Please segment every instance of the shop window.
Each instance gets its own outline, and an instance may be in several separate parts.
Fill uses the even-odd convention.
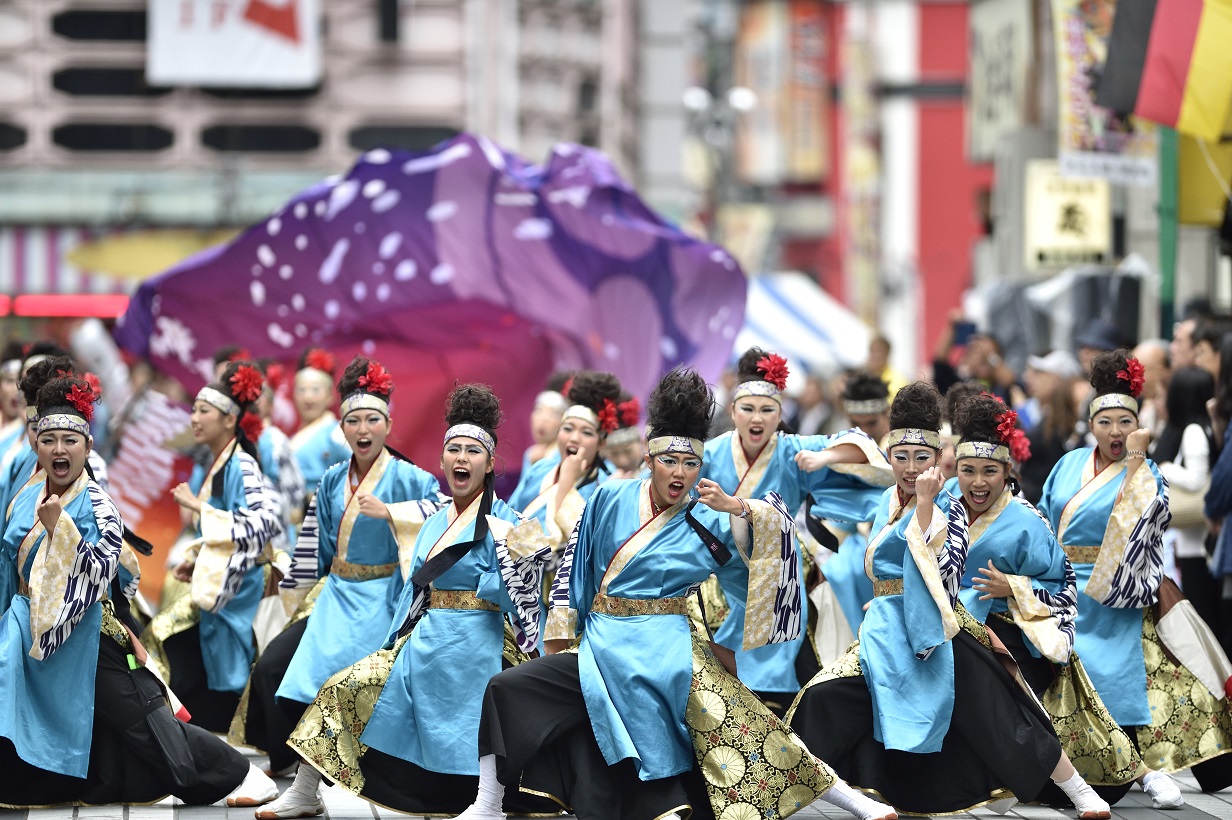
[[[307,126],[291,125],[217,125],[204,130],[201,137],[203,145],[214,150],[224,152],[289,153],[312,151],[319,147],[321,140],[320,132]]]
[[[70,40],[143,42],[147,39],[147,16],[144,10],[121,11],[113,10],[82,10],[63,11],[52,18],[52,29],[55,34]]]
[[[159,97],[170,93],[171,89],[163,87],[152,87],[146,84],[144,68],[113,68],[77,67],[57,71],[53,76],[53,86],[58,90],[74,96],[118,96]]]
[[[457,129],[446,127],[418,126],[369,125],[353,129],[348,136],[348,141],[351,147],[360,151],[365,151],[380,147],[414,150],[424,150],[432,147],[459,134]]]
[[[72,151],[91,152],[146,152],[166,150],[174,143],[174,133],[169,129],[151,124],[74,123],[60,126],[53,130],[52,135],[55,144]]]

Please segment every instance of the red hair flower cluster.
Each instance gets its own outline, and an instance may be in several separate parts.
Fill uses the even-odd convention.
[[[285,369],[280,363],[271,363],[266,368],[265,378],[271,389],[276,393],[285,381]]]
[[[1130,385],[1129,392],[1135,398],[1139,398],[1142,394],[1144,388],[1145,376],[1144,367],[1140,361],[1133,357],[1128,357],[1125,369],[1117,371],[1116,376],[1121,379],[1128,381]]]
[[[393,385],[392,375],[379,363],[370,361],[366,374],[358,378],[358,385],[368,392],[388,397],[392,391]]]
[[[629,398],[629,400],[619,403],[618,408],[619,416],[621,425],[625,427],[632,427],[638,423],[640,416],[640,403],[636,397]]]
[[[616,404],[610,399],[605,398],[597,413],[601,430],[605,433],[610,433],[618,429],[619,425],[618,414]]]
[[[1007,446],[1014,461],[1022,463],[1028,460],[1031,455],[1030,446],[1026,433],[1018,426],[1019,416],[1013,409],[1008,409],[998,416],[997,432],[1001,442]]]
[[[87,385],[74,384],[67,393],[66,400],[85,418],[87,422],[92,421],[94,414],[95,394],[93,388]]]
[[[239,425],[242,430],[249,441],[255,443],[258,441],[264,430],[264,423],[261,417],[257,413],[249,411],[242,416]]]
[[[764,380],[774,385],[779,390],[785,389],[789,372],[786,359],[780,355],[771,353],[759,359],[756,366],[763,376]]]
[[[82,378],[90,387],[94,393],[96,402],[102,395],[101,383],[98,376],[90,371],[83,374]]]
[[[305,358],[305,366],[313,369],[320,370],[331,375],[333,374],[335,366],[335,360],[332,354],[325,350],[320,348],[312,348],[307,354]]]
[[[250,365],[240,365],[230,380],[233,398],[242,403],[254,402],[260,395],[264,381],[260,371]]]

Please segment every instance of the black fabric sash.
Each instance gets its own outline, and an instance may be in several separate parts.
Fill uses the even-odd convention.
[[[692,515],[693,508],[699,503],[697,499],[693,499],[685,510],[685,519],[689,525],[708,548],[712,556],[720,566],[725,566],[731,558],[730,550],[707,528]]]
[[[837,552],[840,545],[837,536],[826,527],[822,519],[812,514],[806,510],[805,517],[806,527],[811,536],[823,547],[833,552]],[[816,501],[810,493],[807,497],[808,510],[812,509]]]
[[[474,538],[469,541],[456,543],[444,549],[425,562],[410,580],[416,588],[428,588],[430,584],[451,568],[474,548],[486,540],[489,533],[488,515],[491,511],[494,494],[494,479],[490,473],[485,480],[485,485],[474,529]]]

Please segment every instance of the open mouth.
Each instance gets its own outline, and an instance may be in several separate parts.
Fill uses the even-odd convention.
[[[57,478],[67,478],[70,468],[70,463],[68,459],[62,458],[53,459],[51,466],[53,475]]]
[[[469,469],[462,467],[455,467],[451,473],[451,480],[455,487],[463,487],[469,484],[471,473]]]
[[[1115,457],[1119,457],[1124,450],[1124,441],[1116,440],[1110,442],[1109,447],[1111,454]]]
[[[970,499],[975,506],[982,506],[987,503],[990,497],[990,491],[986,490],[980,491],[971,490],[970,495]]]
[[[372,440],[368,438],[360,438],[356,440],[356,451],[363,453],[367,453],[370,449],[372,445]]]
[[[758,425],[756,426],[750,426],[749,431],[750,439],[755,441],[760,440],[766,429],[762,426]]]
[[[685,491],[685,486],[683,482],[673,481],[668,486],[668,497],[674,500],[679,499]]]
[[[573,455],[579,452],[579,448],[574,445],[570,445],[566,447],[566,455],[569,456]]]

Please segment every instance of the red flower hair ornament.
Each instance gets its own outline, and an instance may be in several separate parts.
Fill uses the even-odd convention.
[[[618,414],[616,404],[610,399],[604,399],[602,405],[597,413],[601,430],[605,433],[610,433],[618,429],[619,425]]]
[[[335,360],[332,354],[325,350],[320,348],[313,348],[307,354],[305,358],[305,366],[314,369],[319,370],[332,375],[335,367]]]
[[[632,427],[638,423],[640,416],[640,404],[637,398],[633,397],[626,401],[619,404],[618,407],[619,416],[621,425],[625,427]]]
[[[370,361],[366,374],[358,378],[358,385],[369,393],[380,395],[388,398],[393,388],[393,382],[392,377],[386,369],[378,363]]]
[[[1001,442],[1007,446],[1014,461],[1022,463],[1028,460],[1031,454],[1029,441],[1025,433],[1018,425],[1019,418],[1017,413],[1012,409],[1008,409],[997,417],[997,431]]]
[[[250,365],[240,365],[230,380],[233,398],[242,403],[254,402],[260,396],[264,380],[259,370]]]
[[[1132,356],[1127,359],[1126,368],[1116,372],[1117,377],[1130,382],[1130,394],[1135,398],[1139,398],[1143,392],[1145,379],[1144,367],[1140,361]]]
[[[266,382],[275,393],[282,385],[285,379],[285,369],[281,364],[275,363],[270,363],[266,369]]]
[[[249,411],[242,416],[239,425],[250,442],[257,443],[264,430],[264,423],[261,417],[257,413]]]
[[[96,400],[100,398],[102,394],[101,383],[98,376],[91,372],[87,372],[81,377],[90,387],[94,392]]]
[[[786,359],[780,355],[771,353],[758,360],[756,366],[766,381],[774,385],[780,391],[785,388],[789,372]]]
[[[87,422],[92,421],[94,413],[95,395],[93,388],[87,385],[74,384],[67,393],[66,400],[71,405],[84,417]]]

